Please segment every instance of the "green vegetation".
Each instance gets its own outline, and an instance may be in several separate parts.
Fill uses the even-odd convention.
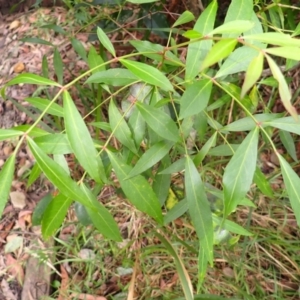
[[[130,267],[144,275],[138,286],[137,279],[123,284],[123,292],[133,291],[135,283],[139,299],[299,299],[299,255],[300,193],[299,163],[296,144],[300,133],[300,125],[297,109],[299,88],[294,86],[292,77],[300,59],[299,27],[295,21],[299,10],[288,1],[284,3],[246,0],[232,0],[224,21],[218,18],[218,1],[209,1],[191,29],[193,14],[188,11],[183,12],[171,27],[161,29],[165,44],[150,42],[148,38],[160,30],[157,26],[153,32],[146,25],[133,31],[143,32],[144,38],[128,40],[130,50],[119,56],[118,48],[110,39],[112,32],[122,31],[122,20],[114,20],[103,10],[99,27],[99,19],[87,16],[86,7],[76,8],[84,27],[93,24],[100,44],[99,50],[92,46],[87,51],[76,38],[72,40],[73,47],[89,68],[68,82],[63,81],[64,66],[59,50],[55,47],[53,63],[57,81],[47,79],[48,65],[43,65],[43,76],[25,73],[15,77],[6,85],[33,84],[43,87],[44,94],[26,100],[42,112],[32,125],[0,130],[0,140],[19,137],[18,146],[0,171],[0,214],[5,207],[13,177],[16,154],[23,143],[27,143],[36,161],[28,177],[29,186],[43,173],[58,191],[40,202],[33,217],[33,222],[41,225],[44,239],[53,237],[61,227],[74,201],[76,215],[81,224],[76,223],[78,236],[68,243],[57,239],[57,244],[64,248],[61,252],[75,254],[83,246],[100,249],[93,259],[99,262],[103,275],[116,272],[116,265]],[[97,196],[110,185],[117,189],[122,198],[115,195],[100,202]],[[79,270],[85,262],[86,274],[92,275],[97,267],[89,259],[75,262]],[[51,132],[44,129],[45,117],[49,115],[55,125]],[[128,229],[123,247],[119,247],[123,234],[123,222]],[[78,290],[94,289],[83,280],[79,284]],[[161,283],[150,284],[150,277],[157,272]],[[73,155],[73,165],[70,170],[66,162],[65,155]],[[85,110],[89,109],[84,115],[78,107],[81,98]],[[112,258],[110,262],[104,261],[107,250]],[[280,111],[274,110],[279,103],[285,108]],[[124,10],[119,6],[116,10],[121,17]],[[127,1],[139,4],[156,1]],[[171,280],[177,271],[179,280]],[[115,26],[104,26],[108,21]]]

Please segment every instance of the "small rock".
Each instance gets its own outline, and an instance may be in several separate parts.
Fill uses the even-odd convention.
[[[93,251],[89,249],[82,249],[78,252],[80,253],[78,254],[81,259],[94,259],[95,257],[95,255]]]

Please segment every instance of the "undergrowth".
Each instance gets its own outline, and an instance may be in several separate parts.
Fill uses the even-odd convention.
[[[57,191],[40,201],[32,220],[41,226],[44,239],[56,236],[56,241],[71,262],[73,268],[84,273],[83,279],[75,283],[69,292],[90,291],[106,284],[106,277],[114,278],[114,293],[125,291],[134,298],[189,299],[219,299],[212,295],[243,299],[299,299],[299,262],[297,246],[300,220],[300,184],[296,143],[300,130],[295,93],[292,77],[298,66],[300,41],[296,37],[300,31],[296,23],[298,9],[288,1],[283,4],[232,0],[222,25],[216,25],[218,1],[210,1],[191,30],[188,25],[195,19],[191,12],[184,11],[170,28],[160,28],[162,43],[155,43],[156,26],[154,32],[144,24],[144,36],[135,39],[134,32],[141,33],[137,28],[120,27],[121,20],[114,21],[103,10],[101,19],[89,19],[90,24],[96,25],[95,33],[101,45],[97,49],[93,45],[87,50],[73,38],[72,45],[89,69],[69,82],[63,82],[64,65],[58,49],[54,48],[53,65],[57,81],[35,74],[20,74],[6,85],[34,84],[50,88],[43,95],[25,100],[41,111],[39,118],[31,125],[0,130],[0,139],[20,138],[16,148],[1,170],[0,177],[1,213],[5,205],[13,178],[16,153],[23,143],[27,143],[36,161],[28,177],[28,187],[43,173],[50,181]],[[62,243],[57,234],[70,208],[75,210],[74,223],[77,219],[84,225],[76,225],[69,241]],[[129,37],[125,54],[119,54],[118,46],[110,40],[116,28]],[[49,115],[58,127],[52,133],[39,127]],[[111,186],[120,196],[99,201],[98,195]],[[96,249],[90,257],[83,259],[79,254],[81,248]],[[117,266],[124,268],[131,276],[125,280]],[[71,169],[66,161],[71,155],[73,160]],[[49,72],[45,63],[43,70],[44,75]],[[77,108],[79,104],[84,106],[84,113]],[[101,266],[99,271],[91,260]],[[121,5],[115,12],[122,14]],[[128,2],[143,4],[142,0]],[[85,97],[77,97],[83,90]],[[113,28],[104,25],[109,21]],[[5,98],[5,87],[1,94]]]

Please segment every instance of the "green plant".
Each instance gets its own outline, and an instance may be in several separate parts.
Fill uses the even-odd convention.
[[[286,78],[277,62],[277,58],[283,58],[288,67],[300,59],[299,53],[300,41],[292,36],[277,28],[276,32],[267,32],[253,10],[253,2],[249,1],[232,1],[223,25],[214,27],[217,10],[217,1],[212,1],[196,22],[193,30],[179,31],[177,27],[194,19],[190,12],[183,13],[169,30],[169,36],[166,46],[138,40],[129,41],[136,51],[118,58],[113,44],[101,28],[96,29],[99,41],[113,58],[107,59],[92,47],[87,54],[81,54],[91,69],[67,84],[63,84],[60,74],[63,67],[61,58],[56,51],[55,69],[59,83],[34,74],[22,74],[11,80],[7,85],[23,83],[54,87],[59,90],[51,100],[29,101],[38,108],[44,107],[40,116],[31,126],[0,130],[0,139],[21,138],[14,152],[6,162],[0,174],[0,213],[5,206],[13,177],[16,154],[23,141],[28,144],[36,160],[35,171],[30,174],[29,181],[33,182],[42,171],[59,192],[52,198],[41,202],[37,219],[41,220],[43,236],[47,238],[53,235],[62,223],[71,204],[75,201],[80,208],[79,219],[84,223],[91,222],[106,238],[118,241],[122,240],[117,224],[109,212],[97,199],[97,194],[106,185],[116,185],[112,179],[116,175],[122,191],[130,202],[139,210],[149,215],[159,229],[188,211],[198,237],[198,292],[205,277],[207,266],[214,263],[214,245],[225,242],[232,246],[238,240],[230,234],[250,236],[250,232],[230,219],[239,206],[255,206],[251,201],[251,187],[254,183],[262,193],[269,197],[273,196],[269,181],[258,167],[258,154],[267,145],[271,147],[278,159],[286,190],[284,197],[288,196],[299,226],[300,222],[300,180],[291,163],[279,152],[272,138],[280,131],[280,137],[291,159],[297,160],[292,134],[300,134],[298,116],[292,102],[292,97]],[[94,100],[94,109],[88,113],[95,115],[95,121],[89,124],[96,134],[91,134],[84,117],[80,114],[68,89],[87,77],[84,85],[91,89]],[[267,104],[261,99],[260,88],[269,78],[277,88],[283,105],[290,115],[272,113],[272,98]],[[164,205],[169,193],[172,174],[180,172],[183,177],[185,197],[163,215]],[[193,289],[183,264],[170,243],[159,232],[157,236],[175,259],[180,275],[186,299],[193,299]],[[53,115],[65,126],[60,133],[51,133],[41,129],[38,138],[34,130],[46,114]],[[72,179],[63,155],[72,153],[83,170],[83,177]],[[173,34],[179,32],[189,41],[176,43]],[[262,79],[265,61],[271,77]],[[180,60],[180,52],[183,48],[187,51],[186,60]],[[242,87],[237,75],[243,73],[244,77]],[[111,63],[118,64],[116,68],[109,68]],[[57,101],[62,100],[62,107]]]

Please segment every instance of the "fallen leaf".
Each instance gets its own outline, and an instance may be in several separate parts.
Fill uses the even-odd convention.
[[[21,247],[22,247],[23,243],[23,239],[22,237],[15,234],[13,234],[8,236],[7,235],[6,241],[7,239],[7,242],[5,246],[5,253],[12,253],[14,252]]]
[[[20,25],[20,21],[19,20],[15,20],[10,24],[9,29],[12,30],[18,28]]]
[[[23,62],[17,62],[19,63],[15,64],[13,69],[15,73],[21,73],[23,70],[24,72],[25,66]]]
[[[17,295],[14,295],[9,286],[9,285],[5,279],[2,279],[1,284],[1,286],[2,296],[5,297],[6,300],[17,300]]]
[[[100,296],[96,296],[88,294],[77,294],[73,293],[73,295],[72,293],[70,299],[74,299],[87,300],[107,300],[107,298]]]
[[[14,208],[23,209],[26,205],[26,197],[24,193],[17,191],[15,191],[10,193],[10,198],[12,205],[13,203]]]
[[[20,263],[16,259],[15,260],[11,254],[6,254],[6,265],[8,269],[8,273],[17,279],[21,286],[24,280],[24,271]]]

